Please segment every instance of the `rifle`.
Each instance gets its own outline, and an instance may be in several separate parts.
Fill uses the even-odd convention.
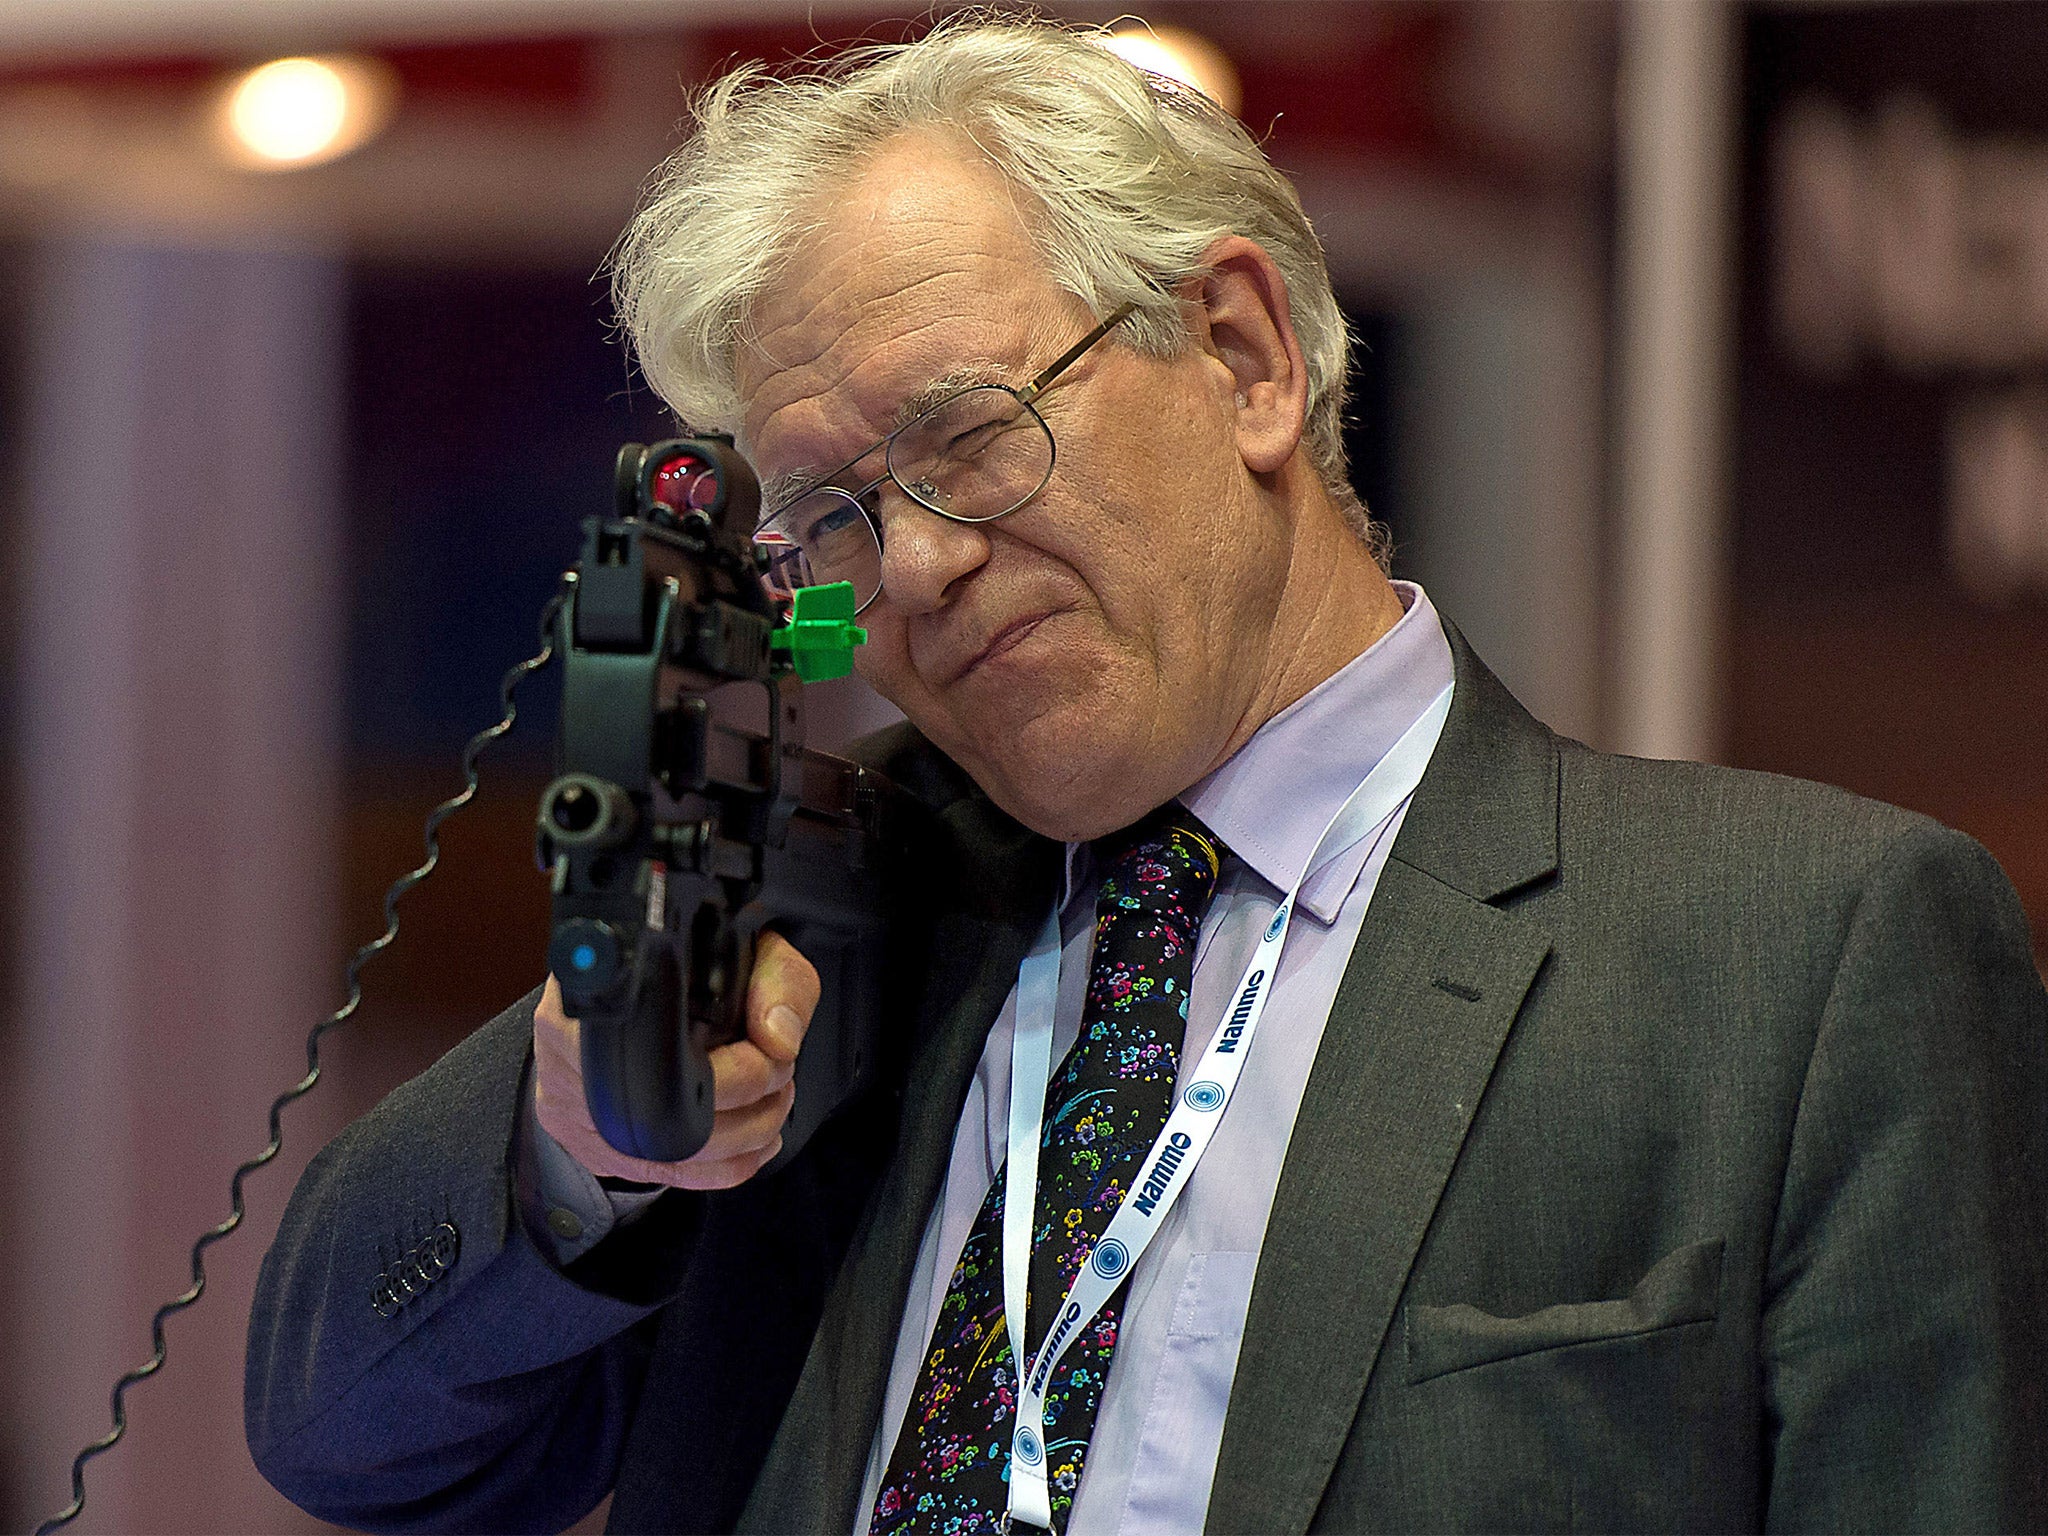
[[[548,964],[579,1024],[585,1094],[596,1127],[622,1153],[663,1162],[690,1156],[706,1142],[713,1122],[710,1047],[743,1036],[746,987],[761,929],[771,921],[818,968],[823,991],[797,1064],[795,1103],[777,1164],[793,1156],[825,1117],[859,1090],[873,1065],[885,931],[884,854],[906,842],[909,801],[868,768],[805,747],[802,683],[844,675],[865,633],[853,625],[854,595],[847,584],[799,590],[786,622],[759,579],[762,563],[750,537],[758,512],[758,482],[728,440],[705,438],[625,447],[617,463],[614,516],[585,520],[583,552],[557,620],[557,647],[565,662],[558,775],[541,795],[536,850],[554,891]],[[720,721],[711,700],[726,688],[765,690],[768,728],[757,733]]]

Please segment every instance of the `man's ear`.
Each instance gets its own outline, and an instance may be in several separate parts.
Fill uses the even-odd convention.
[[[1292,324],[1286,283],[1272,257],[1257,243],[1237,234],[1216,240],[1202,255],[1206,273],[1181,289],[1189,305],[1189,323],[1198,346],[1220,366],[1215,379],[1235,413],[1238,450],[1248,469],[1263,475],[1282,468],[1298,448],[1307,420],[1307,375],[1304,356]]]

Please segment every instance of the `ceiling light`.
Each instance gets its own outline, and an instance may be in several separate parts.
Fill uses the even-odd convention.
[[[1105,47],[1142,70],[1169,78],[1198,90],[1234,116],[1242,102],[1238,73],[1227,55],[1215,42],[1194,32],[1174,26],[1150,26],[1140,23],[1123,25],[1097,39]]]
[[[228,150],[239,162],[257,169],[292,169],[331,161],[362,145],[385,126],[396,95],[389,67],[365,57],[337,56],[281,58],[246,72],[225,91],[221,122]]]

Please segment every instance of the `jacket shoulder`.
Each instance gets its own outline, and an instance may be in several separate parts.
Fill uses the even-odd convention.
[[[1924,815],[1825,784],[1767,772],[1686,761],[1639,758],[1600,751],[1559,736],[1559,824],[1563,844],[1634,850],[1643,857],[1726,868],[1738,863],[1850,874],[1871,869],[1902,843],[1945,847],[1960,855],[1983,850],[1969,838]]]
[[[1934,904],[1940,921],[1978,930],[2002,949],[2024,957],[2032,947],[2027,920],[2010,879],[1979,842],[1926,816],[1826,785],[1765,772],[1608,754],[1559,738],[1559,896],[1574,911],[1637,932],[1660,932],[1681,949],[1700,947],[1756,956],[1791,948],[1831,953],[1846,939],[1851,923],[1899,903]]]

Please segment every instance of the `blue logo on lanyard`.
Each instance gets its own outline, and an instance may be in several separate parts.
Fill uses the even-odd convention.
[[[1114,1280],[1120,1277],[1128,1267],[1130,1260],[1127,1248],[1120,1240],[1106,1237],[1095,1246],[1091,1261],[1093,1269],[1104,1279]]]
[[[1205,1112],[1216,1110],[1224,1102],[1224,1092],[1220,1085],[1212,1081],[1204,1080],[1189,1086],[1184,1095],[1185,1101],[1192,1109]]]
[[[1276,912],[1265,934],[1265,941],[1269,942],[1278,937],[1287,922],[1290,911],[1291,901],[1282,903]]]
[[[1037,1437],[1029,1427],[1019,1428],[1015,1438],[1014,1446],[1017,1458],[1027,1466],[1037,1466],[1042,1458],[1042,1448]]]

